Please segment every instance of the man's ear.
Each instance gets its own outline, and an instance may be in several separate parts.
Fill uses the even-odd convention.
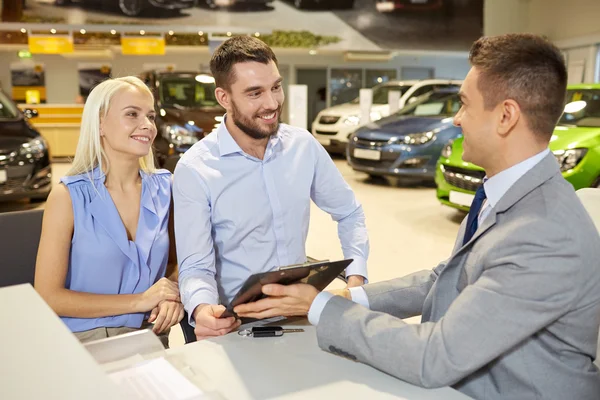
[[[506,136],[512,132],[514,128],[517,124],[521,118],[521,109],[519,105],[516,101],[511,99],[503,101],[499,106],[500,115],[498,127],[498,135]]]
[[[227,110],[230,108],[230,94],[224,89],[218,86],[215,90],[215,96],[218,102],[221,106]]]

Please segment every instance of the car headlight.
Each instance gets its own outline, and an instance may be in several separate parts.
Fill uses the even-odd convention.
[[[450,158],[450,157],[452,153],[453,139],[446,144],[442,150],[441,155],[442,157],[446,158]]]
[[[355,126],[359,125],[361,122],[361,116],[359,115],[352,115],[345,118],[344,121],[345,124]],[[374,111],[370,113],[370,122],[372,121],[376,121],[382,118],[382,116],[380,112]]]
[[[587,152],[588,149],[584,148],[579,149],[559,150],[553,152],[554,155],[559,163],[561,172],[569,171],[577,166],[581,161]]]
[[[171,143],[177,146],[186,145],[190,145],[198,142],[198,139],[193,132],[185,128],[178,125],[166,125],[163,129],[163,136]]]
[[[382,116],[380,112],[374,111],[370,113],[370,117],[371,121],[376,121],[382,118]]]
[[[408,134],[404,137],[403,141],[405,144],[418,145],[424,144],[430,141],[435,137],[435,133],[432,131],[427,131],[429,132],[416,133],[412,134]]]
[[[345,124],[355,126],[359,124],[360,122],[360,116],[358,115],[352,115],[347,117],[346,117],[344,121]]]
[[[43,138],[36,138],[26,143],[22,144],[19,151],[20,155],[29,158],[41,158],[44,154],[47,148],[47,144]]]

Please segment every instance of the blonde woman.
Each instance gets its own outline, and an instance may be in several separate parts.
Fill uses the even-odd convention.
[[[82,342],[93,340],[151,327],[168,348],[168,329],[183,318],[175,269],[176,259],[172,237],[171,174],[167,170],[155,170],[151,146],[156,135],[154,102],[152,94],[142,81],[132,76],[104,81],[92,90],[84,107],[80,137],[72,168],[51,193],[46,204],[36,266],[35,285],[38,292]]]

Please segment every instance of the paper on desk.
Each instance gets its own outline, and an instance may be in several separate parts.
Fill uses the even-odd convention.
[[[131,400],[198,400],[205,399],[204,393],[181,374],[165,359],[161,357],[134,365],[126,369],[108,374],[109,376]]]

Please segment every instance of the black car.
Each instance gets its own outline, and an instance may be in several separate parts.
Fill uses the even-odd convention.
[[[238,5],[266,5],[274,0],[198,0],[199,5],[205,5],[211,8],[224,7],[228,7]]]
[[[110,9],[117,6],[122,13],[132,17],[138,16],[152,9],[159,9],[176,10],[192,8],[196,6],[198,0],[55,0],[55,5],[68,5],[73,3],[88,4],[98,4],[104,8],[102,9]]]
[[[305,9],[310,8],[317,7],[329,10],[338,9],[353,9],[355,0],[292,0],[296,8],[301,9]]]
[[[158,165],[163,168],[173,171],[180,156],[194,144],[212,132],[221,123],[225,110],[218,103],[215,96],[216,85],[213,77],[208,73],[193,71],[146,71],[139,76],[152,90],[155,98],[157,114],[156,124],[158,133],[154,143],[154,149]]]
[[[25,115],[20,111],[12,100],[0,90],[0,201],[8,201],[26,198],[34,200],[44,200],[48,197],[52,184],[52,177],[48,145],[39,132],[32,127],[28,119],[37,116],[36,110],[26,110]]]

